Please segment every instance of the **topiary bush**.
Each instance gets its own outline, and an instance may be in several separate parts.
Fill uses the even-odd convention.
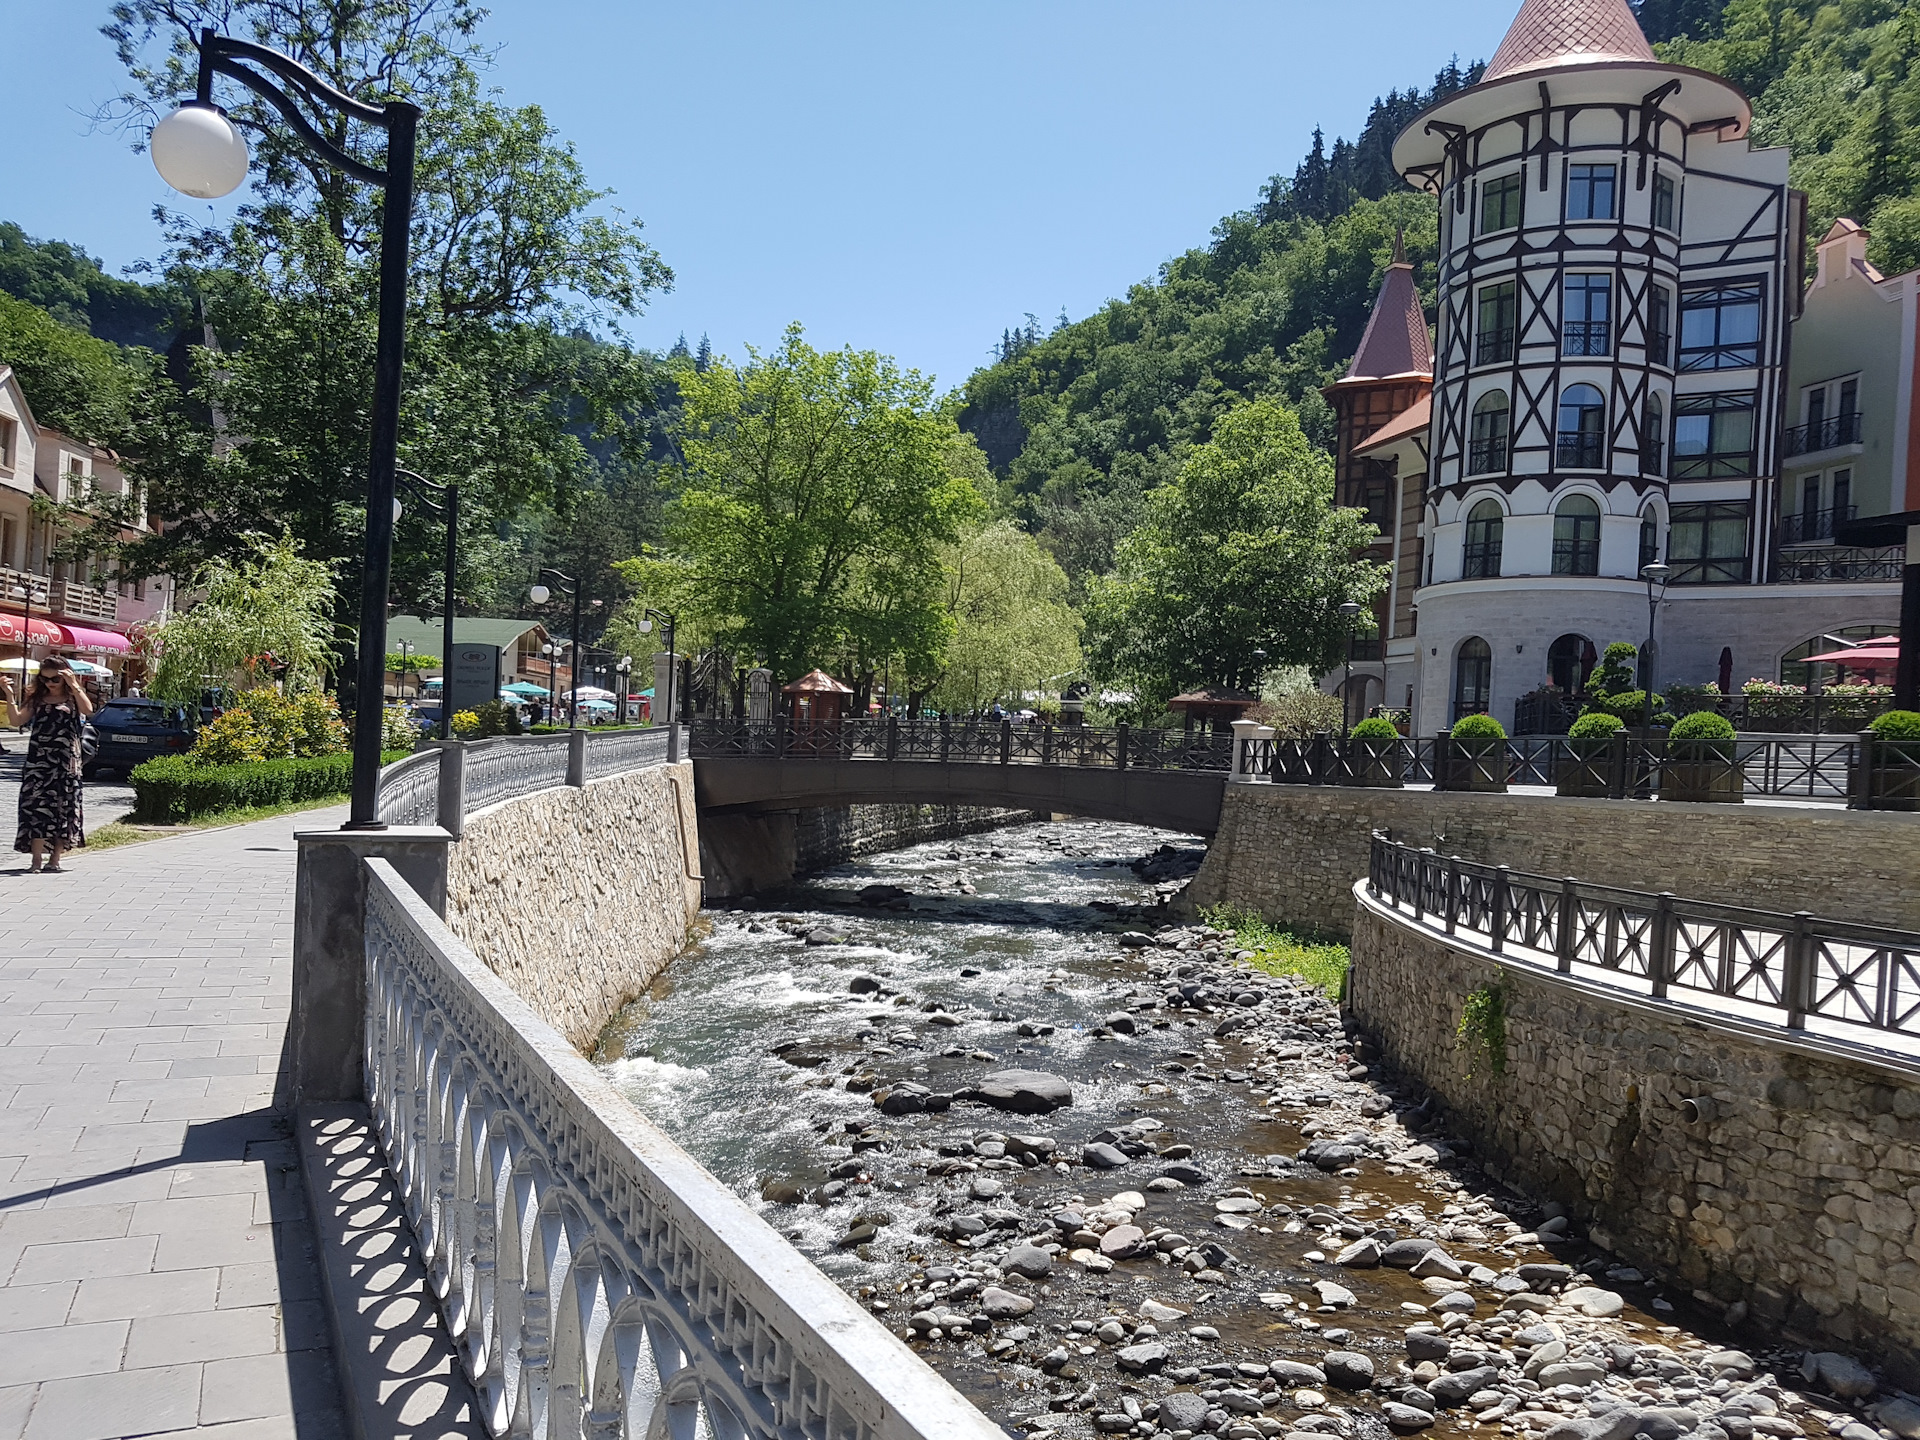
[[[1586,682],[1587,693],[1597,696],[1612,695],[1630,690],[1637,683],[1632,664],[1637,656],[1637,647],[1628,642],[1616,641],[1605,648],[1599,665]]]
[[[1920,741],[1920,712],[1904,710],[1888,710],[1870,722],[1869,730],[1879,739],[1891,741]]]
[[[1736,731],[1730,721],[1712,711],[1697,711],[1684,716],[1673,722],[1668,739],[1678,745],[1680,758],[1684,759],[1688,753],[1707,752],[1727,757],[1732,755]]]
[[[1568,732],[1568,739],[1577,741],[1604,740],[1625,729],[1625,724],[1618,716],[1598,710],[1585,713],[1574,721]]]
[[[1504,728],[1496,718],[1484,714],[1471,714],[1463,717],[1453,725],[1450,735],[1454,740],[1503,740],[1507,737]]]
[[[1349,733],[1350,739],[1363,740],[1394,740],[1399,738],[1399,732],[1391,721],[1383,717],[1369,717],[1358,722]]]
[[[1644,724],[1647,698],[1644,690],[1628,690],[1594,696],[1589,703],[1588,713],[1596,712],[1610,715],[1631,726]],[[1663,695],[1656,693],[1653,697],[1653,707],[1656,713],[1656,725],[1662,723],[1657,716],[1665,711],[1666,701]]]

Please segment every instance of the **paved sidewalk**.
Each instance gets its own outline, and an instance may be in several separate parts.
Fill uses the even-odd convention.
[[[131,1436],[191,1434],[234,1440],[343,1440],[346,1435],[292,1128],[273,1096],[289,998],[295,829],[336,824],[345,812],[325,809],[226,830],[71,857],[63,876],[0,875],[0,1206],[0,1440],[111,1440]]]

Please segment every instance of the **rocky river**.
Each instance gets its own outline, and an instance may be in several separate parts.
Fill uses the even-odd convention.
[[[1428,1097],[1394,1089],[1319,990],[1254,969],[1229,933],[1168,922],[1160,902],[1200,860],[1199,842],[1119,824],[1057,821],[916,846],[826,873],[755,906],[708,914],[710,932],[604,1035],[598,1060],[635,1103],[1011,1432],[1241,1440],[1452,1432],[1562,1440],[1920,1439],[1920,1407],[1844,1354],[1761,1350],[1731,1316],[1702,1310],[1595,1247],[1560,1210],[1492,1184]]]

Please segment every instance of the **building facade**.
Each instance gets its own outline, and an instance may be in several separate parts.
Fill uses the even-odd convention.
[[[1344,455],[1395,488],[1379,548],[1393,562],[1378,657],[1355,673],[1425,734],[1482,710],[1513,726],[1523,696],[1577,689],[1608,642],[1641,644],[1658,682],[1794,678],[1794,654],[1897,619],[1900,554],[1839,551],[1831,543],[1835,472],[1857,457],[1840,454],[1878,403],[1886,464],[1842,487],[1838,504],[1899,509],[1905,502],[1911,412],[1912,288],[1846,268],[1865,251],[1857,230],[1829,238],[1836,280],[1804,288],[1804,199],[1788,185],[1788,152],[1749,144],[1750,106],[1729,81],[1656,60],[1624,0],[1528,0],[1479,84],[1440,101],[1401,132],[1393,156],[1402,175],[1440,200],[1440,255],[1431,399],[1341,443]],[[1855,344],[1847,314],[1868,308],[1883,321],[1878,349]],[[1406,301],[1389,279],[1378,302],[1400,323]],[[1651,595],[1641,568],[1658,561],[1669,570]],[[1822,489],[1809,511],[1807,477],[1818,470]]]

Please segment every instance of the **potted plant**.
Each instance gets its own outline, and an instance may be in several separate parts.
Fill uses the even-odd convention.
[[[1556,793],[1561,796],[1607,797],[1611,792],[1611,753],[1614,736],[1626,730],[1625,723],[1617,716],[1600,710],[1590,710],[1575,720],[1569,730],[1566,749],[1557,757],[1555,769]]]
[[[1350,784],[1370,788],[1399,788],[1403,786],[1406,758],[1399,731],[1390,719],[1377,716],[1361,720],[1350,732],[1347,754]]]
[[[1505,792],[1508,787],[1509,765],[1505,730],[1495,718],[1483,714],[1462,716],[1436,750],[1435,789],[1454,791]]]
[[[1920,711],[1890,710],[1877,717],[1861,735],[1858,761],[1850,785],[1853,806],[1860,808],[1908,811],[1920,810]]]
[[[1712,711],[1696,711],[1676,720],[1669,733],[1660,789],[1661,800],[1709,803],[1742,803],[1744,799],[1744,773],[1735,758],[1736,731],[1729,720]]]

